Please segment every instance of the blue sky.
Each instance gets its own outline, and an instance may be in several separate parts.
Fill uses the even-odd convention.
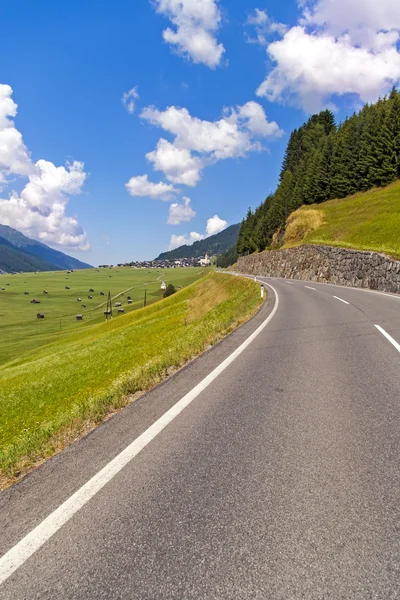
[[[94,265],[151,258],[170,247],[194,232],[193,240],[240,221],[249,206],[256,207],[276,186],[284,150],[291,130],[301,124],[311,112],[331,105],[339,122],[365,101],[373,101],[400,80],[400,58],[398,42],[400,18],[396,0],[383,0],[377,8],[371,0],[336,0],[334,8],[329,0],[302,3],[302,9],[293,1],[196,0],[171,0],[130,0],[85,2],[73,0],[25,0],[0,4],[2,29],[0,60],[0,146],[3,139],[3,157],[0,150],[0,221]],[[132,114],[122,102],[123,95],[133,89],[129,100],[135,104]],[[172,212],[169,218],[171,204],[179,205]]]

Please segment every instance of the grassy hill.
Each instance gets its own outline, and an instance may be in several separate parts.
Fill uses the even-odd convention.
[[[62,271],[0,275],[0,365],[36,349],[43,345],[60,339],[68,333],[83,329],[96,323],[103,323],[109,290],[115,306],[116,301],[121,302],[126,314],[143,306],[145,289],[148,306],[162,298],[161,282],[172,283],[176,286],[184,287],[199,279],[206,271],[202,268],[169,269],[165,271],[123,268],[114,269],[96,269],[75,270],[71,273]],[[76,313],[83,314],[83,321],[76,321]],[[39,311],[46,317],[39,320],[36,316]],[[40,304],[31,304],[32,299],[40,300]],[[115,310],[114,318],[121,318]],[[132,300],[132,304],[128,304],[128,295]],[[81,297],[81,302],[76,301]]]
[[[284,248],[300,244],[321,244],[345,247],[354,249],[383,252],[400,260],[400,180],[384,188],[375,188],[371,190],[341,199],[333,200],[317,205],[303,206],[289,216],[284,238]]]
[[[6,269],[0,266],[4,270],[9,272],[27,270],[27,271],[36,270],[41,270],[84,269],[91,268],[91,265],[87,264],[61,252],[53,249],[46,245],[38,241],[27,237],[20,232],[8,226],[0,224],[0,236],[14,246],[19,252],[27,255],[27,258],[35,257],[44,263],[47,267],[36,269],[19,269],[17,265],[9,269]]]
[[[261,303],[258,284],[251,280],[215,273],[211,273],[177,293],[148,307],[137,310],[106,323],[95,324],[67,334],[0,367],[0,489],[16,470],[25,472],[34,461],[50,455],[102,420],[110,413],[134,400],[136,394],[151,387],[164,378],[174,369],[181,366],[215,342],[253,314]]]
[[[240,224],[232,225],[220,233],[211,236],[203,240],[198,241],[189,246],[187,244],[170,251],[162,253],[158,256],[156,260],[171,260],[185,258],[197,258],[203,256],[207,253],[210,257],[224,252],[233,246],[235,246],[238,238]]]

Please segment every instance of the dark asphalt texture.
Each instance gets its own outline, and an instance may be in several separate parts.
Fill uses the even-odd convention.
[[[279,309],[269,324],[249,347],[160,434],[0,587],[0,600],[67,599],[185,600],[394,599],[400,598],[400,354],[373,326],[379,324],[400,344],[400,298],[366,291],[311,283],[267,279],[279,293]],[[275,300],[272,290],[260,314],[199,359],[0,496],[0,555],[7,551],[156,420],[247,338],[271,311]],[[333,298],[333,294],[347,301],[347,305]]]

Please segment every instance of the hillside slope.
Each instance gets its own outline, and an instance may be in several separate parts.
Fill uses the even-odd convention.
[[[359,250],[366,250],[386,253],[400,260],[400,180],[384,188],[377,188],[342,199],[333,200],[317,205],[303,206],[288,217],[284,240],[284,247],[307,243],[346,247]]]
[[[89,264],[82,262],[59,251],[55,250],[44,244],[36,240],[31,239],[27,237],[20,232],[8,226],[0,224],[0,236],[9,242],[21,252],[34,256],[47,263],[46,269],[34,269],[37,270],[47,270],[80,269],[93,268]],[[22,270],[14,267],[11,270],[15,271]]]
[[[222,253],[231,247],[236,245],[240,226],[240,224],[234,224],[218,234],[213,235],[203,240],[198,241],[189,246],[187,244],[170,251],[162,253],[158,256],[156,260],[171,260],[183,258],[196,258],[203,256],[207,253],[211,256]]]
[[[166,299],[112,320],[107,325],[103,322],[66,335],[57,340],[0,367],[0,478],[6,474],[10,475],[21,457],[25,469],[28,457],[47,456],[60,444],[74,439],[89,423],[98,424],[108,413],[132,401],[132,395],[151,387],[225,335],[254,314],[261,302],[258,285],[252,280],[211,273]]]
[[[54,270],[54,266],[37,257],[21,251],[11,243],[4,238],[0,236],[0,271],[3,271],[7,273],[20,272],[20,271],[27,272]]]

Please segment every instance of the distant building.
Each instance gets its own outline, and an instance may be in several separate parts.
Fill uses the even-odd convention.
[[[200,259],[199,262],[201,266],[209,266],[211,263],[210,259],[208,258],[208,254],[206,253],[205,257]]]

